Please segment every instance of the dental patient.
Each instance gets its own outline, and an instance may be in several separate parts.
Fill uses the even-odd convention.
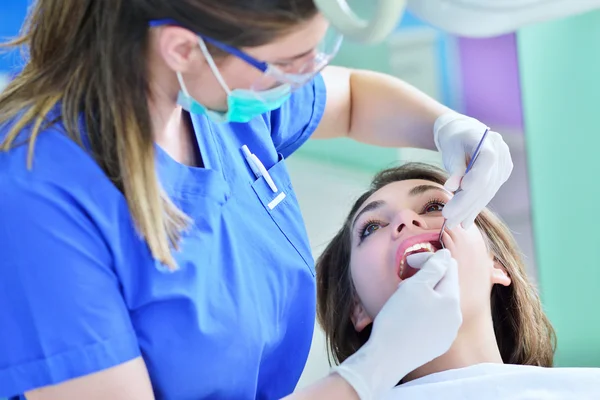
[[[552,368],[556,341],[554,330],[544,313],[536,290],[527,278],[523,262],[514,239],[506,226],[490,210],[484,210],[476,219],[474,225],[466,229],[460,226],[445,232],[442,239],[444,246],[457,262],[463,323],[453,344],[446,353],[424,365],[416,365],[389,394],[388,399],[600,399],[600,368]],[[342,227],[317,262],[318,317],[327,339],[328,352],[336,365],[355,353],[368,340],[372,323],[387,300],[402,282],[419,273],[417,268],[442,247],[438,237],[444,220],[442,213],[443,205],[453,196],[442,187],[448,176],[442,170],[425,164],[411,163],[379,173],[374,179],[369,190],[356,201]],[[413,337],[413,346],[420,346],[419,337]]]

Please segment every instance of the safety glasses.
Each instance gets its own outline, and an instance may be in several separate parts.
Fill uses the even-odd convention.
[[[313,51],[290,62],[274,64],[259,60],[238,49],[203,35],[197,35],[207,43],[240,59],[262,72],[261,77],[251,85],[251,89],[256,92],[265,91],[283,85],[288,85],[294,90],[304,85],[310,81],[329,64],[338,52],[344,37],[333,28],[329,28],[325,36]],[[150,27],[156,27],[168,25],[182,26],[175,21],[168,19],[154,20],[149,22]]]

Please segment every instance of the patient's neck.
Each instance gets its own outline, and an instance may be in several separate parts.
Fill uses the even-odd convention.
[[[408,374],[401,382],[406,382],[426,376],[437,372],[466,367],[482,363],[503,363],[494,333],[493,324],[490,313],[486,313],[478,318],[463,322],[456,339],[448,352]]]

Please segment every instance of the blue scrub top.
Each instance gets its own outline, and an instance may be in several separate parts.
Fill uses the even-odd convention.
[[[292,393],[305,365],[313,333],[315,313],[314,264],[303,220],[284,160],[308,139],[319,123],[325,108],[326,94],[321,76],[295,93],[282,108],[243,124],[215,125],[202,116],[191,116],[205,168],[193,168],[177,163],[157,146],[157,168],[162,184],[175,204],[194,220],[192,227],[184,236],[181,251],[174,255],[181,269],[171,273],[153,259],[146,244],[137,234],[125,199],[86,152],[65,136],[60,125],[45,130],[37,140],[32,172],[26,169],[27,145],[0,154],[0,398],[22,395],[25,391],[57,383],[112,367],[141,355],[145,360],[157,399],[276,399]],[[263,177],[256,179],[239,149],[245,144],[264,163],[279,191],[274,194]],[[0,129],[0,139],[7,134]]]

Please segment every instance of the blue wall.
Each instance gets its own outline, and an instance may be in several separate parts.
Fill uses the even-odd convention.
[[[0,41],[4,42],[15,37],[18,33],[25,18],[29,0],[0,0]],[[0,53],[0,74],[12,74],[19,70],[21,64],[18,52],[13,51],[9,53],[4,52]]]

